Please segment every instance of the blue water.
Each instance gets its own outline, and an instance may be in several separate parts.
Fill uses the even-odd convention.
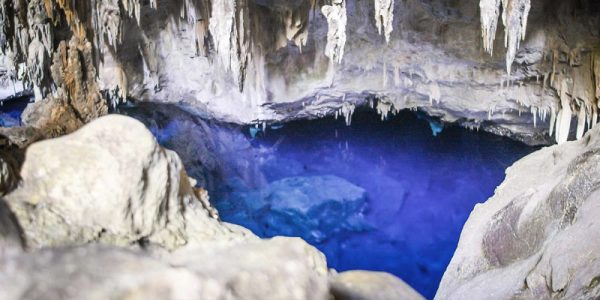
[[[279,235],[301,236],[326,254],[329,266],[338,270],[363,269],[389,272],[398,276],[428,298],[433,298],[443,274],[455,250],[462,227],[475,204],[487,200],[503,179],[506,167],[536,149],[508,139],[481,132],[470,131],[456,126],[445,126],[418,113],[404,112],[384,122],[374,112],[366,111],[356,113],[350,128],[343,121],[330,118],[268,126],[267,131],[208,122],[181,109],[165,106],[129,108],[127,113],[145,122],[163,145],[178,152],[189,174],[209,190],[211,201],[218,209],[223,220],[245,226],[263,238]]]
[[[21,125],[21,114],[25,109],[31,98],[27,96],[23,96],[3,101],[3,103],[0,103],[0,127],[15,127]]]
[[[277,222],[261,217],[256,220],[240,220],[239,215],[231,211],[231,201],[215,201],[223,220],[243,224],[265,237],[281,234],[302,236],[324,252],[330,266],[340,271],[355,269],[385,271],[397,275],[428,298],[433,298],[443,274],[454,252],[463,226],[474,206],[490,197],[504,178],[505,169],[515,161],[535,150],[523,144],[482,132],[474,132],[453,126],[442,129],[439,122],[429,121],[410,112],[405,112],[385,122],[381,122],[378,115],[369,112],[356,114],[350,127],[333,119],[293,122],[280,129],[258,133],[252,143],[253,147],[271,149],[275,152],[257,156],[268,182],[299,176],[336,175],[366,191],[366,207],[356,207],[355,213],[363,220],[353,222],[354,227],[345,225],[339,230],[326,229],[333,224],[321,224],[328,236],[318,235],[312,238],[306,229],[284,220]],[[269,223],[268,230],[264,230],[262,223]],[[329,218],[326,213],[321,217]]]

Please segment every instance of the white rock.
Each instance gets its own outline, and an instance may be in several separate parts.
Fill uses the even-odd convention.
[[[464,227],[457,250],[441,282],[435,299],[594,299],[600,296],[600,289],[597,278],[600,274],[600,226],[596,217],[600,212],[600,206],[597,200],[600,195],[596,188],[600,182],[600,146],[599,131],[596,127],[586,134],[581,140],[545,148],[522,159],[508,169],[506,180],[497,188],[494,196],[474,209]]]
[[[180,160],[174,152],[161,148],[143,124],[129,117],[110,115],[96,120],[74,133],[63,137],[34,144],[27,149],[26,158],[21,171],[23,184],[6,198],[24,230],[27,247],[37,248],[44,246],[87,243],[93,241],[99,241],[121,245],[127,245],[141,241],[147,242],[171,249],[178,247],[194,240],[233,239],[245,238],[248,234],[234,230],[215,219],[207,201],[203,201],[192,187]]]

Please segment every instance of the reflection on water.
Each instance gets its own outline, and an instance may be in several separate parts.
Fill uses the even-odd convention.
[[[246,226],[262,237],[280,235],[301,236],[326,254],[330,267],[340,270],[361,269],[384,271],[397,275],[427,297],[432,298],[455,249],[462,227],[475,204],[486,200],[503,179],[505,169],[518,159],[535,150],[520,143],[488,134],[470,131],[454,126],[442,128],[441,124],[410,112],[404,112],[388,121],[381,122],[379,116],[370,112],[360,112],[355,115],[351,127],[347,127],[342,120],[327,119],[296,122],[270,127],[265,131],[207,122],[179,109],[131,109],[127,112],[145,121],[162,143],[180,154],[191,176],[198,178],[209,190],[223,220]]]

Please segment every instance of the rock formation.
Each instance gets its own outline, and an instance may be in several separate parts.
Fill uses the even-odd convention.
[[[597,189],[600,177],[598,165],[600,147],[599,128],[594,128],[580,140],[546,148],[532,154],[513,165],[507,171],[506,179],[497,189],[494,196],[483,204],[476,206],[464,227],[457,250],[445,274],[435,299],[596,299],[600,294],[598,285],[600,242],[597,218],[600,209]]]
[[[232,247],[212,246],[194,250],[191,254],[176,253],[160,259],[139,251],[97,245],[71,248],[56,248],[18,255],[0,261],[0,298],[5,299],[167,299],[180,300],[191,299],[328,299],[329,291],[324,260],[314,262],[306,250],[309,246],[300,240],[282,238],[269,241],[257,241]]]
[[[363,1],[193,0],[161,1],[114,0],[110,1],[4,1],[0,3],[2,63],[3,93],[22,85],[36,95],[37,107],[43,98],[57,103],[55,118],[74,119],[68,124],[43,130],[43,137],[66,133],[106,111],[104,99],[113,104],[127,97],[142,101],[185,102],[203,110],[217,119],[245,124],[271,122],[332,115],[347,103],[355,106],[381,102],[395,109],[418,108],[448,121],[516,138],[532,144],[549,143],[549,134],[558,142],[579,137],[597,122],[598,75],[596,46],[600,38],[595,30],[600,22],[594,12],[599,8],[592,0],[558,2],[547,0],[531,3],[527,0],[472,0],[451,4],[444,1]],[[496,45],[499,17],[504,27],[506,48]],[[36,114],[29,118],[28,125],[43,127],[44,117]],[[65,64],[66,54],[78,51],[83,60]],[[571,134],[570,121],[576,115],[578,126]]]
[[[22,185],[5,198],[23,228],[27,248],[38,248],[46,246],[73,245],[85,244],[96,241],[107,241],[111,244],[125,246],[137,243],[155,244],[168,249],[173,249],[197,240],[209,240],[217,236],[243,236],[248,233],[228,229],[219,223],[216,214],[204,194],[198,192],[190,183],[179,157],[173,152],[160,147],[150,132],[139,122],[124,116],[110,115],[99,119],[73,134],[33,144],[27,149],[25,162],[21,169]]]

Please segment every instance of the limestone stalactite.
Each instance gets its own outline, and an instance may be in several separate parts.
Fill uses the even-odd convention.
[[[327,19],[328,24],[327,43],[325,50],[325,55],[329,57],[333,61],[337,63],[341,63],[343,58],[346,39],[346,27],[347,23],[346,0],[333,0],[331,5],[324,5],[321,10],[323,14]]]
[[[391,32],[393,31],[394,5],[395,0],[374,0],[375,6],[375,16],[376,26],[378,30],[379,34],[384,34],[387,43],[391,42],[390,41]]]

